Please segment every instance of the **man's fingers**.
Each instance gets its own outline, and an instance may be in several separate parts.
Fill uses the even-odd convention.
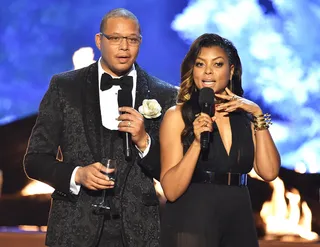
[[[131,107],[120,107],[119,110],[121,112],[127,112],[125,113],[120,115],[121,118],[124,115],[130,115],[135,118],[142,120],[143,120],[143,116],[135,109]]]
[[[144,120],[142,116],[142,114],[141,116],[139,112],[138,115],[125,113],[120,115],[119,116],[117,119],[117,120],[122,121],[130,121],[139,122],[143,122]]]
[[[90,187],[98,190],[110,188],[113,188],[115,184],[114,181],[110,180],[107,176],[102,174],[105,177],[101,178],[96,177],[89,181],[88,182],[88,186],[86,187],[90,188]]]

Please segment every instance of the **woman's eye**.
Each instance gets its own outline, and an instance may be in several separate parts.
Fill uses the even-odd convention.
[[[221,62],[217,62],[215,65],[218,67],[222,67],[223,65],[223,63]]]
[[[197,67],[202,67],[204,64],[200,62],[196,62],[195,65]]]

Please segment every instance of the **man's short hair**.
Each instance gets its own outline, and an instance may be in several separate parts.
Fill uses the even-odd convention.
[[[133,13],[126,9],[122,8],[118,8],[110,11],[106,14],[105,15],[102,19],[100,25],[100,32],[104,32],[104,28],[108,19],[113,18],[118,18],[120,17],[129,19],[134,20],[137,24],[139,28],[139,32],[141,35],[141,31],[139,22],[137,18]]]

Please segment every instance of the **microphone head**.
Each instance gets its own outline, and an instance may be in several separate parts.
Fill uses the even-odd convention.
[[[203,87],[205,88],[200,89],[199,96],[199,105],[202,106],[203,104],[207,104],[212,105],[214,104],[214,93],[213,89],[207,87]]]
[[[207,113],[210,117],[214,116],[215,112],[214,105],[215,104],[214,99],[214,93],[213,89],[205,87],[206,88],[202,88],[199,93],[199,105],[201,109],[201,112]]]
[[[127,90],[119,90],[118,93],[118,106],[120,107],[127,106],[132,107],[132,96],[131,91]]]

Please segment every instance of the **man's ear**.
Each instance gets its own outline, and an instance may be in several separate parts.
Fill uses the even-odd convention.
[[[95,42],[98,49],[101,50],[101,34],[99,33],[98,32],[95,36]]]

